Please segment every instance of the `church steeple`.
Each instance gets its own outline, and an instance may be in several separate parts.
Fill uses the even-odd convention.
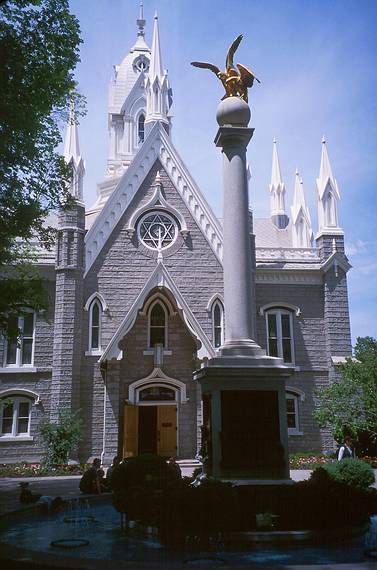
[[[271,209],[271,218],[274,224],[280,229],[285,228],[288,223],[288,218],[285,209],[285,185],[282,179],[277,149],[276,139],[274,137],[273,144],[272,167],[271,178],[271,182],[269,186]]]
[[[312,246],[313,235],[310,215],[308,207],[306,205],[303,184],[302,180],[299,176],[298,170],[296,168],[295,179],[294,196],[293,203],[291,207],[292,235],[292,246],[298,248],[307,248]]]
[[[163,70],[161,52],[159,33],[158,18],[157,13],[154,18],[154,22],[151,55],[149,71],[146,83],[147,105],[147,111],[145,123],[147,135],[155,121],[160,121],[166,125],[167,133],[170,129],[169,112],[170,105],[169,94],[169,87],[167,73]]]
[[[132,49],[132,50],[143,51],[150,51],[145,41],[145,32],[144,30],[146,22],[144,18],[143,5],[143,0],[140,0],[139,16],[136,21],[137,27],[138,27],[137,38],[136,42]]]
[[[317,190],[318,208],[319,234],[324,234],[329,235],[342,233],[338,221],[338,203],[340,199],[340,195],[336,181],[333,175],[327,151],[326,141],[323,136],[322,143],[322,149],[319,176],[316,181]]]
[[[84,162],[80,152],[78,130],[75,114],[74,101],[71,102],[69,119],[67,124],[63,156],[67,164],[71,166],[72,170],[72,176],[70,186],[70,192],[76,199],[82,202],[83,200],[83,179],[85,172]]]

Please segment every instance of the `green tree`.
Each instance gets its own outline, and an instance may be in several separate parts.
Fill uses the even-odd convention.
[[[78,413],[73,413],[65,409],[59,410],[58,422],[52,422],[45,419],[40,422],[39,431],[43,444],[46,450],[45,464],[49,467],[67,463],[69,452],[75,449],[80,441],[82,433],[83,425],[82,420],[78,417]]]
[[[54,239],[54,230],[45,223],[47,213],[61,206],[69,207],[71,203],[68,192],[69,169],[55,148],[61,141],[60,126],[67,120],[70,98],[76,100],[76,109],[82,109],[82,99],[75,90],[73,71],[79,60],[80,30],[76,17],[69,13],[69,0],[10,0],[0,5],[0,277],[0,333],[7,329],[8,316],[17,313],[27,306],[38,310],[46,305],[46,297],[43,292],[41,276],[32,267],[37,243],[50,248]]]
[[[358,337],[354,351],[355,359],[347,359],[346,363],[340,366],[341,379],[318,391],[318,407],[313,414],[321,427],[330,427],[333,437],[339,442],[347,433],[357,440],[367,432],[372,442],[377,442],[377,340],[371,337]]]

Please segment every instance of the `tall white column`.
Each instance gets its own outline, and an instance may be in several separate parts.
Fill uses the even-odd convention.
[[[223,149],[223,162],[224,209],[223,218],[223,242],[224,246],[223,259],[224,284],[225,324],[225,342],[221,350],[222,355],[238,355],[252,356],[262,351],[253,338],[253,278],[249,222],[248,187],[246,169],[246,153],[247,145],[253,135],[254,129],[247,127],[251,114],[247,102],[235,97],[224,99],[220,104],[217,113],[217,119],[220,127],[215,139],[215,144]]]

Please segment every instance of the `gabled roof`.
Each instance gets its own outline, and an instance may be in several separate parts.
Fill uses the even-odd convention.
[[[118,345],[134,324],[139,311],[141,310],[150,291],[157,287],[169,290],[173,295],[178,307],[180,314],[191,333],[193,337],[200,341],[200,347],[198,347],[198,357],[202,358],[206,357],[210,358],[214,356],[215,352],[210,342],[199,323],[195,317],[177,286],[163,263],[158,263],[138,295],[127,314],[109,343],[99,361],[104,362],[108,360],[122,358],[122,352]]]
[[[85,239],[86,249],[86,272],[90,269],[104,245],[122,216],[129,206],[133,198],[158,158],[169,176],[176,189],[192,215],[219,261],[222,259],[222,228],[178,154],[161,123],[156,122],[132,163],[122,177],[88,232]]]

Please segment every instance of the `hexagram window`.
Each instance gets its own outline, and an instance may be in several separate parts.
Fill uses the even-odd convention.
[[[138,234],[141,241],[147,248],[157,250],[165,249],[171,246],[174,242],[177,236],[177,225],[173,217],[164,212],[156,211],[154,212],[150,212],[142,217],[138,225]]]

